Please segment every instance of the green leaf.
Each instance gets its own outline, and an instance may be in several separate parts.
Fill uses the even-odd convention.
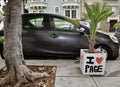
[[[4,38],[0,37],[0,43],[3,43],[4,42]]]
[[[70,18],[65,19],[73,23],[78,27],[80,26],[79,20],[78,19]]]
[[[86,14],[90,20],[92,17],[92,13],[91,15],[92,11],[88,4],[86,3],[84,3],[85,8],[87,12],[87,14]]]
[[[113,27],[118,28],[120,28],[120,23],[116,23],[116,25],[115,23]]]

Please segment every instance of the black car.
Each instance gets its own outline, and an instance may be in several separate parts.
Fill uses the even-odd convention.
[[[120,45],[120,28],[117,28],[115,32],[115,35],[114,36],[118,38],[119,43]]]
[[[85,36],[89,35],[89,28],[83,25],[77,24],[77,22],[71,20],[74,20],[72,19],[67,17],[54,14],[44,13],[38,13],[34,14],[32,13],[30,14],[23,14],[22,17],[23,36],[23,52],[25,56],[45,56],[70,57],[76,57],[80,55],[80,49],[87,49],[88,47],[89,42],[87,37]],[[115,37],[110,35],[108,35],[102,32],[97,32],[95,48],[101,47],[103,50],[107,52],[107,59],[116,59],[118,56],[119,50],[119,46],[117,41]],[[2,51],[1,49],[1,53],[2,55]]]

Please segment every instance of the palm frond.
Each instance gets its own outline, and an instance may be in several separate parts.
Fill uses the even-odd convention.
[[[86,3],[84,3],[85,9],[86,9],[86,13],[84,13],[84,16],[88,18],[90,21],[90,39],[93,40],[89,42],[91,42],[93,43],[91,44],[95,44],[92,42],[93,41],[94,36],[95,38],[98,23],[104,20],[113,14],[111,7],[106,3],[104,3],[96,2],[94,3],[90,6]],[[93,47],[94,49],[94,45],[91,45],[93,46],[92,49]]]

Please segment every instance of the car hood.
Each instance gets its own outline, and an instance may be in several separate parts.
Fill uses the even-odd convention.
[[[103,32],[105,31],[98,30],[97,32],[102,34],[109,35],[114,35],[113,31],[112,33],[110,32]]]

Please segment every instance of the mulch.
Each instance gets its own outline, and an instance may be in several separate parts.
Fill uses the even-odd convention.
[[[36,79],[33,84],[33,82],[29,82],[21,86],[22,87],[55,87],[55,82],[56,70],[56,66],[28,66],[32,71],[37,72],[41,72],[39,73],[44,72],[45,72],[49,74],[50,76],[51,77]],[[4,78],[7,74],[6,68],[2,68],[4,69],[0,70],[0,80]],[[5,87],[14,87],[10,85],[5,85],[7,86],[2,86]]]

